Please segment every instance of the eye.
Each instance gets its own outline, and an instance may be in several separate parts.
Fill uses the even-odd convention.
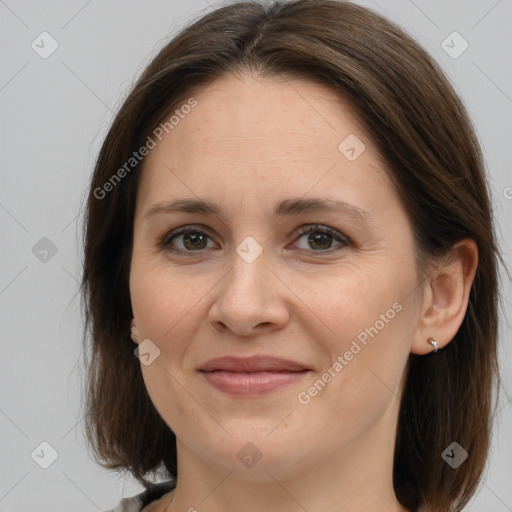
[[[212,247],[208,247],[208,240],[211,240],[211,237],[203,231],[197,228],[190,226],[185,226],[177,229],[166,235],[160,243],[161,247],[169,251],[179,253],[201,251]],[[176,249],[175,245],[179,245]]]
[[[340,250],[349,245],[349,240],[339,232],[329,227],[316,224],[302,227],[299,232],[299,236],[297,240],[299,240],[307,236],[305,243],[309,246],[305,247],[300,247],[301,250],[309,251],[313,248],[313,252],[332,252]],[[332,246],[333,242],[338,242],[339,246],[333,249]]]
[[[338,231],[326,226],[315,224],[301,227],[299,231],[297,240],[305,239],[306,247],[298,247],[302,251],[311,251],[319,253],[332,252],[342,249],[351,243],[348,239]],[[213,247],[207,245],[212,239],[205,231],[193,226],[185,226],[177,229],[166,235],[159,244],[161,248],[174,253],[184,253],[199,252]],[[332,248],[334,242],[338,242],[338,247]]]

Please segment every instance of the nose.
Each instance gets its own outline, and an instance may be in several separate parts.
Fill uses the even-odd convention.
[[[233,266],[219,285],[218,294],[209,312],[209,321],[216,330],[221,331],[228,329],[241,336],[249,337],[262,334],[283,328],[289,320],[289,311],[287,305],[287,288],[269,267],[265,251],[254,261],[249,263],[236,253],[233,257]]]

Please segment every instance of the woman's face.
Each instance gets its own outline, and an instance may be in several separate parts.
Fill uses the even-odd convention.
[[[218,468],[239,471],[258,479],[268,469],[283,475],[315,463],[328,464],[334,455],[362,463],[391,456],[405,365],[418,327],[417,275],[413,234],[406,212],[388,176],[384,162],[349,105],[327,88],[306,80],[270,79],[246,75],[223,77],[199,93],[177,113],[172,126],[146,157],[137,199],[130,281],[131,298],[144,380],[152,402],[178,439],[178,450]],[[171,208],[171,203],[183,201],[208,203],[194,208]],[[214,358],[239,357],[209,364]],[[186,226],[191,233],[172,233]],[[296,364],[286,364],[271,358],[283,358]]]

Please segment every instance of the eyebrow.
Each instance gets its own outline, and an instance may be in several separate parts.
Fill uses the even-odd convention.
[[[364,222],[369,221],[371,217],[369,213],[354,205],[344,201],[320,198],[294,198],[284,200],[274,207],[273,215],[277,217],[283,217],[296,215],[313,212],[334,212],[359,221]],[[169,201],[163,201],[152,206],[144,215],[145,219],[158,215],[176,213],[181,212],[215,216],[224,222],[227,222],[227,218],[222,212],[220,207],[213,202],[206,200],[201,200],[194,198],[185,198]]]

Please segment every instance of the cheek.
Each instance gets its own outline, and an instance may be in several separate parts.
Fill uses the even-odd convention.
[[[146,388],[153,404],[172,429],[177,418],[188,417],[192,414],[193,403],[183,386],[183,380],[180,369],[180,364],[189,342],[195,335],[198,323],[197,313],[201,298],[208,289],[207,283],[204,290],[200,288],[201,280],[195,279],[199,287],[189,280],[184,278],[177,269],[171,269],[167,266],[134,259],[132,263],[130,286],[133,313],[136,320],[141,340],[149,339],[159,348],[158,356],[149,365],[141,364],[141,369]]]
[[[403,309],[380,330],[375,330],[374,321],[363,322],[368,326],[360,330],[360,325],[353,325],[345,330],[345,326],[354,319],[348,314],[345,322],[339,317],[340,337],[325,348],[329,351],[332,362],[329,367],[323,368],[307,386],[300,390],[302,394],[296,397],[296,406],[313,431],[321,429],[323,440],[318,443],[326,446],[318,451],[324,453],[350,444],[363,437],[386,417],[393,423],[393,418],[397,415],[401,396],[400,387],[409,352],[408,344],[405,340],[408,322],[401,315],[405,315]]]
[[[132,267],[130,283],[132,307],[139,331],[141,335],[152,340],[159,345],[160,350],[166,349],[167,341],[171,339],[180,339],[184,337],[184,329],[191,325],[190,318],[194,316],[194,309],[198,307],[212,285],[206,275],[204,279],[184,277],[181,271],[160,265],[139,265],[135,262]]]
[[[357,339],[363,343],[373,334],[389,331],[391,324],[396,324],[395,319],[399,317],[405,295],[403,291],[412,284],[406,281],[406,269],[401,274],[386,261],[372,262],[368,260],[358,262],[346,262],[343,267],[331,270],[323,274],[319,273],[312,279],[293,279],[294,290],[307,307],[308,325],[307,329],[311,332],[316,322],[318,335],[315,339],[329,349],[329,353],[342,353],[350,348],[351,341]]]
[[[384,264],[378,268],[352,269],[341,277],[324,282],[318,281],[315,288],[329,291],[309,295],[309,302],[311,325],[307,328],[312,332],[313,323],[323,327],[315,341],[331,359],[321,370],[317,378],[323,381],[306,391],[305,401],[311,399],[326,408],[334,409],[348,418],[362,408],[378,409],[399,393],[400,382],[410,349],[413,333],[413,322],[409,321],[414,312],[413,295],[410,291],[414,284],[414,267],[399,272]],[[301,293],[307,293],[305,287]]]

